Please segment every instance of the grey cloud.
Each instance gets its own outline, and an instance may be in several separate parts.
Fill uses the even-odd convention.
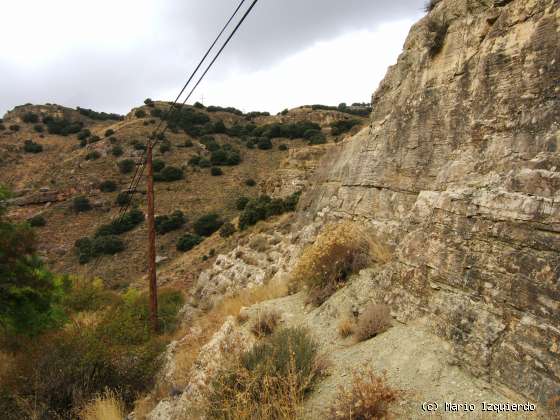
[[[195,64],[239,1],[237,0],[189,1],[173,0],[160,3],[158,12],[153,18],[153,27],[145,29],[150,35],[149,41],[142,41],[122,53],[93,50],[89,47],[52,58],[48,65],[39,63],[33,68],[18,69],[7,57],[0,56],[0,114],[13,106],[27,102],[55,102],[71,106],[84,106],[112,112],[125,112],[145,97],[176,90],[181,86],[187,73]],[[281,60],[318,42],[328,40],[347,32],[364,29],[373,29],[385,22],[410,18],[420,13],[424,0],[345,0],[260,0],[254,11],[226,51],[209,77],[215,80],[222,78],[233,68],[248,72],[268,68]]]

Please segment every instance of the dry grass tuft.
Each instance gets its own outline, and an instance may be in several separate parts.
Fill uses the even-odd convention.
[[[86,420],[123,420],[126,414],[123,402],[119,398],[113,391],[106,391],[104,394],[99,396],[94,400],[87,404],[80,414],[81,419]]]
[[[389,258],[388,252],[380,246],[356,223],[346,221],[328,226],[318,237],[314,244],[305,249],[291,274],[291,280],[296,286],[302,284],[306,286],[309,292],[308,302],[318,306],[326,300],[339,288],[343,286],[349,276],[368,266],[374,262],[386,262]]]
[[[263,312],[259,311],[257,314],[256,320],[252,326],[251,330],[257,337],[261,337],[271,335],[275,330],[282,316],[277,311],[271,310],[267,310]]]
[[[348,318],[343,318],[339,323],[337,328],[339,335],[343,338],[345,338],[353,334],[355,329],[355,323],[352,319]]]
[[[350,389],[341,388],[338,395],[329,409],[326,416],[330,420],[347,420],[376,419],[387,418],[389,411],[389,406],[393,403],[401,396],[401,392],[392,388],[387,384],[386,375],[379,377],[374,374],[371,369],[366,368],[364,371],[354,373],[353,382]]]
[[[312,388],[315,382],[323,375],[325,366],[324,360],[318,354],[317,345],[309,336],[305,329],[281,329],[264,342],[244,353],[224,367],[216,377],[208,391],[204,410],[209,418],[224,419],[301,419],[303,398]]]
[[[370,303],[366,308],[364,312],[359,316],[355,332],[358,341],[363,341],[373,337],[385,331],[390,328],[392,320],[390,313],[390,308],[386,305]]]
[[[550,399],[548,402],[548,406],[549,412],[551,419],[556,420],[560,420],[560,395]]]

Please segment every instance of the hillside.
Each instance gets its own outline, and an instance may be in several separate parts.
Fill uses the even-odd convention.
[[[142,145],[161,121],[160,117],[170,108],[168,103],[153,102],[133,110],[121,120],[109,119],[120,117],[101,113],[85,115],[75,110],[56,105],[22,106],[7,113],[3,119],[4,130],[0,131],[0,182],[16,193],[11,214],[18,219],[24,220],[40,214],[46,219],[46,225],[36,230],[40,237],[39,250],[55,272],[101,277],[117,288],[140,280],[146,269],[145,223],[125,235],[126,250],[115,255],[103,257],[99,264],[79,264],[74,244],[80,238],[92,235],[98,227],[111,221],[121,208],[115,202],[118,193],[127,189],[133,173],[121,173],[117,163],[127,159],[138,160],[143,152]],[[167,131],[164,144],[169,145],[169,152],[156,148],[154,159],[165,161],[166,165],[183,169],[185,178],[174,182],[156,182],[156,215],[166,215],[180,209],[187,218],[187,230],[199,216],[216,212],[225,222],[239,215],[235,202],[240,196],[254,197],[264,193],[284,197],[302,188],[317,158],[337,136],[329,135],[330,123],[343,120],[365,119],[340,112],[299,108],[278,116],[248,116],[213,107],[196,110],[212,125],[222,121],[225,125],[218,134],[211,129],[211,137],[221,145],[228,145],[240,151],[240,163],[236,165],[221,165],[223,176],[211,176],[211,170],[188,162],[194,156],[210,158],[209,146],[201,144],[201,135],[191,136],[182,130]],[[231,135],[230,129],[251,124],[255,127],[306,122],[317,123],[325,130],[327,144],[309,147],[309,140],[273,138],[271,148],[262,150],[257,143],[247,147],[248,134]],[[185,232],[184,228],[158,237],[158,255],[168,261],[181,254],[174,248],[178,238]],[[66,135],[54,134],[43,121],[49,118],[80,124],[76,133]],[[84,195],[92,204],[94,210],[78,213],[72,210],[73,198]],[[145,209],[145,179],[141,180],[134,204]],[[31,140],[44,147],[41,153],[24,153],[25,140]],[[115,181],[115,192],[101,192],[100,185],[105,181]],[[92,134],[81,147],[78,135],[88,129]],[[255,181],[255,186],[245,185],[250,179]],[[18,132],[8,128],[15,125],[19,127]],[[288,150],[280,150],[280,144],[286,145]],[[112,152],[119,148],[118,157]]]

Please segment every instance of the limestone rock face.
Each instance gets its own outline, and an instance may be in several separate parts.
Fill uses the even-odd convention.
[[[474,373],[496,383],[504,384],[531,398],[544,401],[560,393],[560,133],[560,6],[557,0],[517,0],[509,1],[441,0],[430,14],[413,26],[397,64],[392,67],[374,95],[371,125],[349,141],[338,145],[326,155],[315,187],[302,197],[303,221],[318,217],[349,217],[367,222],[382,241],[394,250],[393,260],[371,276],[370,284],[377,299],[388,302],[396,316],[405,322],[426,315],[433,330],[453,346],[458,362]]]

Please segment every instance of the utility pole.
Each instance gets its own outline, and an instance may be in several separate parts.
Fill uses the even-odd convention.
[[[150,287],[150,319],[153,331],[157,333],[158,327],[158,317],[157,313],[158,309],[157,294],[156,258],[155,241],[156,237],[154,213],[154,191],[153,168],[152,156],[153,146],[152,138],[147,141],[147,156],[146,160],[147,174],[147,200],[148,238],[148,275]]]

